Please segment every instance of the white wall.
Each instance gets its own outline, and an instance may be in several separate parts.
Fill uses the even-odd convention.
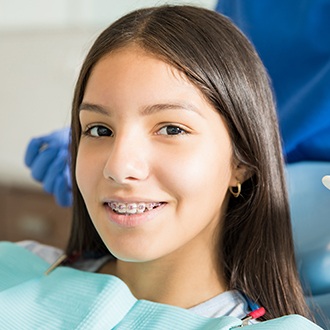
[[[167,3],[186,3],[204,6],[213,9],[217,0],[163,1],[157,0],[122,0],[118,1],[100,0],[0,0],[0,121],[1,125],[0,134],[0,182],[27,184],[33,184],[29,171],[25,167],[23,161],[25,149],[29,140],[34,136],[38,136],[69,124],[70,116],[70,109],[74,83],[82,61],[93,40],[102,29],[123,14],[136,8]]]

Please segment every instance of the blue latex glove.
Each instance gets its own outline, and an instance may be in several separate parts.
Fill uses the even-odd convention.
[[[63,128],[65,129],[58,130],[48,135],[34,138],[29,142],[25,155],[25,163],[31,170],[32,177],[36,180],[42,183],[44,190],[49,193],[54,195],[57,203],[61,206],[66,207],[71,206],[72,202],[71,181],[70,174],[68,149],[69,137],[69,128]]]

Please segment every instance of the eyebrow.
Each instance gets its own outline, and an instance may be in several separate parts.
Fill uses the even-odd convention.
[[[84,103],[83,101],[79,107],[79,113],[82,110],[86,110],[99,113],[105,115],[109,116],[110,114],[110,112],[104,107],[100,105],[89,103]]]
[[[194,112],[203,117],[202,113],[194,105],[187,103],[162,103],[158,104],[154,104],[149,106],[144,107],[141,112],[144,116],[159,112],[166,110],[186,110]]]
[[[155,104],[146,106],[142,108],[140,112],[144,116],[152,115],[152,114],[163,111],[168,110],[182,110],[191,111],[203,117],[204,117],[200,110],[193,105],[188,103],[158,103],[160,104]],[[83,102],[79,107],[79,111],[84,110],[86,110],[109,116],[111,115],[111,111],[105,107],[97,104]]]

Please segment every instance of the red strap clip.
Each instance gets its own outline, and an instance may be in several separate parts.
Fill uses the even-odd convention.
[[[266,311],[263,307],[261,307],[257,309],[253,311],[252,311],[248,314],[242,320],[242,326],[244,326],[248,325],[248,322],[253,319],[257,319],[265,315]]]

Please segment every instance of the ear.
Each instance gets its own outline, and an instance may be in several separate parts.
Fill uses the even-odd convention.
[[[238,180],[241,184],[243,183],[253,175],[252,171],[247,165],[240,163],[236,164],[234,164],[233,168],[230,182],[230,186],[236,187]]]

